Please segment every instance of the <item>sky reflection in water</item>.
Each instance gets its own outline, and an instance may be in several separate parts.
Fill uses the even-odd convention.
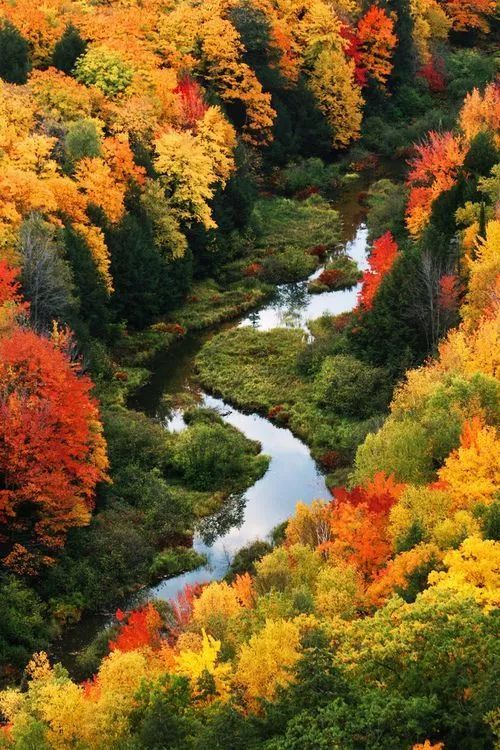
[[[257,539],[265,539],[273,528],[291,515],[298,501],[309,503],[316,498],[327,498],[329,494],[324,480],[306,446],[287,429],[279,427],[257,414],[247,415],[229,406],[222,400],[203,394],[203,405],[218,410],[226,422],[238,428],[249,438],[261,442],[263,452],[271,457],[269,469],[242,497],[232,498],[216,517],[203,522],[194,539],[194,548],[208,557],[208,565],[191,572],[163,581],[150,591],[151,595],[163,599],[173,598],[186,584],[201,583],[223,577],[232,557],[237,550]],[[260,310],[249,315],[240,325],[251,325],[262,331],[277,327],[301,327],[307,330],[307,321],[319,317],[324,313],[337,314],[351,310],[355,306],[358,287],[349,290],[310,295],[307,291],[307,281],[279,286],[272,302]],[[367,265],[367,229],[363,223],[357,227],[353,240],[346,242],[346,251],[358,264],[363,271]],[[168,429],[178,431],[184,428],[182,412],[174,410],[168,422]],[[207,544],[202,535],[204,525],[212,543]],[[321,273],[320,268],[311,278]]]

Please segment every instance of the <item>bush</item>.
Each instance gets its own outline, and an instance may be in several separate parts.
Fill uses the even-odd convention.
[[[283,251],[263,258],[261,277],[264,281],[275,284],[284,283],[289,283],[303,279],[310,275],[316,267],[316,261],[312,256],[307,254],[300,248],[287,247],[283,249]]]
[[[339,290],[354,287],[360,279],[361,274],[355,261],[345,254],[340,254],[330,262],[322,272],[317,279],[313,279],[309,284],[308,289],[310,293],[319,293],[325,290]]]
[[[229,483],[237,476],[241,474],[244,468],[243,454],[233,436],[223,425],[215,424],[211,425],[198,423],[181,433],[176,442],[174,457],[175,464],[182,473],[185,480],[193,489],[202,490],[214,490],[219,488],[225,483]]]
[[[311,188],[315,188],[323,192],[327,193],[333,190],[339,183],[339,167],[335,165],[327,165],[319,158],[310,158],[290,163],[283,171],[282,176],[283,189],[287,193],[293,195],[304,191]]]
[[[315,380],[315,394],[318,403],[330,409],[337,414],[349,417],[365,418],[383,409],[387,402],[389,392],[386,373],[383,369],[372,367],[363,363],[352,356],[346,354],[326,358]]]

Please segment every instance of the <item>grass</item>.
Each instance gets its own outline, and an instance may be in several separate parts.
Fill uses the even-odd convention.
[[[309,445],[313,456],[327,469],[334,471],[329,482],[334,485],[345,474],[354,454],[355,448],[378,423],[378,417],[362,418],[348,418],[322,405],[318,398],[318,379],[322,364],[327,357],[343,351],[342,334],[337,334],[332,326],[323,321],[322,326],[315,326],[320,337],[309,345],[302,331],[291,329],[277,329],[261,332],[246,326],[221,333],[206,343],[196,360],[199,377],[203,386],[243,410],[260,412],[277,423],[288,426],[292,432]]]
[[[306,200],[299,201],[281,197],[262,198],[256,202],[250,223],[251,231],[254,236],[245,255],[229,264],[220,271],[219,277],[223,283],[233,282],[247,276],[259,282],[276,284],[293,282],[306,278],[318,267],[318,257],[312,250],[321,247],[324,252],[333,249],[339,240],[340,221],[338,212],[332,208],[328,202],[318,195],[313,195]]]
[[[295,359],[304,346],[302,330],[276,329],[262,333],[246,326],[219,334],[204,346],[196,361],[201,382],[212,391],[228,399],[237,406],[266,413],[272,408],[281,404],[290,405],[298,400],[304,385],[295,370]]]
[[[195,284],[185,302],[181,307],[170,315],[171,321],[177,323],[186,330],[198,330],[210,327],[219,323],[236,318],[259,305],[270,293],[271,289],[261,284],[257,285],[250,281],[237,284],[232,284],[227,288],[213,280],[209,279]]]
[[[276,197],[257,201],[251,220],[251,224],[257,236],[256,248],[261,248],[278,250],[284,246],[299,247],[303,249],[322,244],[332,247],[339,241],[339,215],[337,211],[331,208],[330,204],[318,195],[314,195],[302,202],[285,198]]]

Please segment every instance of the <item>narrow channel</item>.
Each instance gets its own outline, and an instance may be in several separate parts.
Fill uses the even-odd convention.
[[[323,475],[310,454],[308,447],[289,430],[278,426],[259,414],[245,414],[219,399],[198,390],[200,405],[216,409],[225,421],[238,428],[250,439],[260,441],[263,452],[271,458],[270,465],[265,475],[246,491],[243,497],[231,498],[219,513],[201,523],[194,537],[193,548],[208,557],[208,564],[195,570],[163,581],[149,590],[148,596],[165,600],[173,598],[188,584],[202,583],[223,577],[236,550],[258,539],[265,539],[276,525],[287,519],[293,512],[298,500],[309,504],[313,499],[328,497],[329,493]],[[352,310],[356,303],[358,288],[319,294],[309,294],[307,287],[309,281],[322,273],[320,267],[307,280],[279,286],[270,302],[233,325],[250,325],[262,331],[278,327],[302,328],[307,334],[307,321],[319,317],[324,313],[337,314]],[[343,241],[345,252],[355,260],[361,269],[366,268],[368,232],[362,216],[357,215],[353,224],[347,224],[343,215]],[[198,346],[193,342],[189,342],[189,366],[182,368],[186,374],[184,381],[177,376],[174,383],[163,380],[163,386],[167,391],[193,390],[196,386],[193,380],[194,356],[208,336],[201,336]],[[154,404],[158,404],[160,388],[158,383],[140,393],[135,405],[158,417]],[[164,423],[169,430],[183,430],[182,411],[174,411]]]

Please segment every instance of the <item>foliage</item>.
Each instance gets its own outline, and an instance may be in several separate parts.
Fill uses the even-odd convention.
[[[342,416],[364,418],[381,411],[387,402],[386,375],[383,370],[366,365],[350,355],[338,355],[333,357],[327,357],[323,362],[322,367],[315,379],[315,393],[319,404]]]
[[[75,77],[81,82],[89,86],[94,86],[111,98],[117,97],[125,92],[132,82],[132,69],[124,60],[120,54],[104,46],[94,46],[88,48],[84,55],[77,59],[75,67]]]
[[[398,247],[390,232],[386,233],[374,241],[369,259],[369,269],[363,273],[361,289],[358,302],[360,307],[367,309],[371,308],[375,297],[384,277],[391,269],[396,259],[398,251]]]
[[[72,72],[78,59],[85,53],[87,45],[80,35],[78,28],[69,23],[66,27],[61,37],[55,45],[52,57],[52,61],[55,67],[68,75]]]
[[[213,490],[221,486],[238,488],[250,478],[259,476],[267,466],[267,460],[255,455],[259,447],[249,442],[237,430],[216,422],[208,424],[199,421],[180,434],[176,442],[173,457],[174,464],[181,471],[187,485],[197,490]]]
[[[161,2],[0,1],[0,501],[2,557],[0,641],[3,680],[13,682],[32,654],[85,611],[106,611],[129,592],[206,561],[189,546],[200,520],[236,500],[268,467],[259,447],[207,409],[187,413],[181,433],[123,406],[127,397],[149,374],[141,367],[186,334],[241,314],[270,294],[270,285],[306,278],[327,261],[317,282],[322,291],[357,282],[357,271],[345,254],[333,255],[340,238],[338,214],[329,203],[354,176],[343,172],[376,163],[378,155],[411,159],[407,187],[384,179],[359,195],[360,213],[366,200],[372,249],[357,311],[311,322],[307,331],[241,328],[208,337],[197,360],[202,383],[245,409],[258,410],[303,438],[329,475],[334,498],[301,504],[271,543],[255,542],[236,556],[226,581],[188,587],[171,603],[144,602],[117,617],[110,630],[79,663],[95,676],[80,685],[42,653],[34,656],[19,687],[2,691],[0,745],[16,750],[79,750],[344,748],[348,750],[461,747],[476,750],[493,747],[495,729],[498,578],[498,90],[489,31],[495,27],[493,4],[486,0],[398,0],[376,4],[352,0]],[[405,373],[384,421],[390,386]],[[361,138],[361,145],[340,161],[336,153]],[[177,370],[180,347],[165,354]],[[186,339],[189,352],[200,342]]]
[[[2,471],[2,525],[8,524],[8,542],[4,563],[17,570],[31,571],[51,559],[45,555],[61,546],[70,527],[88,524],[97,482],[106,480],[107,458],[96,402],[90,397],[91,382],[89,378],[78,374],[65,353],[58,345],[29,331],[17,330],[0,340],[0,369],[2,425],[0,435]]]
[[[22,84],[25,83],[30,69],[29,50],[29,44],[16,27],[9,21],[2,20],[0,31],[0,77],[10,83]]]

